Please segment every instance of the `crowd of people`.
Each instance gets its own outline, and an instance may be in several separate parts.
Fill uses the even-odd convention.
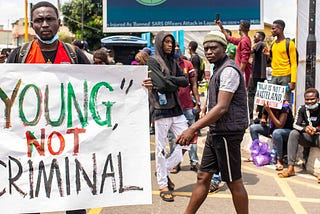
[[[314,88],[307,88],[304,94],[305,104],[299,107],[295,117],[292,111],[291,91],[295,89],[297,64],[296,59],[296,51],[294,43],[290,41],[288,51],[284,34],[285,23],[281,20],[275,20],[272,25],[271,33],[276,39],[268,50],[264,42],[265,32],[257,32],[254,36],[252,45],[249,35],[250,27],[250,21],[241,21],[239,25],[240,38],[232,37],[231,32],[222,25],[222,21],[216,20],[217,25],[221,31],[211,31],[204,38],[203,42],[205,58],[214,67],[211,71],[206,100],[202,108],[198,88],[204,74],[201,73],[201,58],[196,52],[199,43],[192,41],[187,45],[191,59],[188,60],[181,51],[179,45],[171,33],[162,31],[156,35],[153,56],[150,48],[145,48],[137,53],[131,65],[147,65],[150,71],[149,76],[142,83],[149,91],[151,133],[155,135],[155,145],[156,177],[161,199],[167,202],[175,201],[173,193],[175,186],[173,182],[169,177],[170,173],[178,173],[186,151],[188,151],[190,162],[190,170],[197,172],[197,181],[185,213],[195,213],[199,208],[207,196],[208,192],[216,192],[222,179],[230,189],[236,213],[248,213],[248,195],[244,186],[241,171],[241,156],[240,145],[246,130],[249,127],[252,140],[259,139],[260,134],[271,138],[276,149],[277,158],[276,169],[280,178],[289,177],[295,175],[294,167],[299,143],[304,147],[303,158],[307,161],[310,147],[319,146],[320,121],[319,94],[318,90]],[[40,2],[32,6],[32,26],[36,34],[36,39],[15,49],[8,56],[0,55],[0,61],[8,63],[42,63],[99,64],[103,65],[114,64],[113,60],[106,49],[102,48],[91,53],[87,52],[88,44],[80,40],[75,40],[71,45],[60,41],[57,35],[60,24],[57,8],[49,2]],[[272,70],[271,84],[286,86],[286,96],[281,109],[272,109],[266,101],[263,106],[255,106],[254,99],[258,82],[264,82],[266,78],[266,68],[269,60]],[[197,154],[197,136],[203,127],[209,127],[201,162]],[[86,213],[84,209],[67,213]],[[285,157],[287,157],[288,169],[284,170]],[[170,142],[170,151],[165,147]],[[256,108],[257,118],[253,119]]]

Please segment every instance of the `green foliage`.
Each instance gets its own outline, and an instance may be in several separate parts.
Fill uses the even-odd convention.
[[[72,41],[72,38],[68,35],[67,34],[62,32],[58,32],[59,38],[60,40],[66,43],[70,43],[71,45]]]
[[[87,41],[91,50],[95,50],[100,48],[100,39],[108,35],[102,32],[103,25],[102,16],[102,0],[84,0],[84,19],[83,36],[83,40]],[[65,25],[69,28],[71,32],[75,34],[76,39],[82,39],[82,0],[73,0],[66,3],[62,6],[62,13],[64,16],[63,21]]]

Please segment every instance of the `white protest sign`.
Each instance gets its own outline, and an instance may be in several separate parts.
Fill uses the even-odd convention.
[[[285,95],[286,90],[286,86],[284,86],[272,84],[265,82],[258,82],[257,84],[257,88],[255,96],[255,104],[263,106],[265,102],[268,102],[270,108],[272,108],[281,109]]]
[[[0,96],[1,100],[0,125],[0,206],[3,213],[22,213],[60,211],[84,208],[143,204],[152,204],[149,122],[148,91],[140,85],[147,75],[147,66],[139,66],[68,65],[64,64],[58,65],[36,64],[1,64],[0,69]]]

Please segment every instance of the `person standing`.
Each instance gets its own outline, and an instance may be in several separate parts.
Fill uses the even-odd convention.
[[[230,59],[235,60],[236,52],[236,46],[233,44],[229,42],[228,43],[226,51],[227,55]],[[232,35],[232,31],[228,29],[225,29],[229,36],[231,37]]]
[[[7,63],[51,63],[55,64],[66,63],[72,63],[76,60],[78,64],[90,64],[90,63],[86,56],[82,52],[79,48],[76,48],[74,53],[77,58],[75,59],[70,56],[71,50],[67,50],[68,46],[62,42],[58,40],[58,34],[57,34],[61,21],[59,17],[58,11],[56,7],[50,3],[45,1],[41,1],[34,5],[31,10],[32,20],[32,27],[36,34],[37,39],[33,40],[30,44],[26,44],[25,47],[29,46],[29,51],[25,53],[25,59],[20,62],[19,60],[20,52],[21,47],[16,48],[8,57]],[[86,210],[83,209],[79,210],[74,210],[65,212],[68,214],[85,214]]]
[[[272,74],[271,83],[288,87],[285,98],[287,100],[292,104],[291,91],[295,89],[296,78],[297,66],[296,49],[293,41],[291,39],[289,42],[289,50],[287,50],[287,40],[284,35],[285,22],[282,20],[275,20],[272,25],[271,30],[272,36],[276,37],[276,40],[272,43],[270,51],[265,49],[265,54],[271,58],[271,62]]]
[[[188,147],[184,147],[177,145],[171,155],[166,159],[166,141],[169,129],[172,131],[175,137],[188,127],[188,124],[180,105],[178,98],[178,91],[179,87],[184,87],[188,86],[188,81],[184,74],[181,70],[174,57],[174,51],[175,40],[172,34],[162,31],[157,34],[155,41],[155,55],[150,57],[147,62],[150,72],[149,77],[142,84],[150,90],[149,97],[150,103],[153,107],[153,117],[155,124],[155,139],[156,149],[155,153],[156,167],[156,174],[160,192],[160,196],[164,201],[169,202],[175,201],[174,200],[172,193],[174,185],[168,176],[169,171],[179,163],[183,161],[182,149],[188,149]]]
[[[216,24],[220,27],[221,31],[225,36],[227,40],[228,41],[235,45],[237,45],[235,63],[239,66],[245,77],[246,82],[246,86],[247,88],[249,84],[249,80],[251,72],[251,65],[249,62],[249,60],[251,52],[251,40],[248,35],[248,33],[250,29],[250,22],[246,20],[243,20],[240,22],[239,29],[240,38],[231,37],[224,28],[221,21],[217,19]]]
[[[252,68],[252,73],[249,81],[248,92],[248,104],[249,106],[250,124],[252,120],[253,121],[254,106],[254,98],[256,93],[257,85],[258,82],[264,82],[266,79],[266,74],[267,58],[263,51],[266,47],[265,43],[264,42],[265,37],[265,33],[261,31],[258,31],[254,36],[254,45],[251,51],[253,55]],[[260,120],[262,116],[262,110],[263,106],[259,105],[257,106],[258,112],[258,116],[254,121],[256,123],[260,123]]]
[[[205,55],[209,62],[215,64],[215,69],[209,83],[208,94],[207,114],[180,134],[176,142],[181,145],[188,145],[195,132],[201,128],[209,125],[209,131],[206,142],[200,167],[197,177],[197,182],[188,205],[186,209],[185,214],[195,213],[204,201],[208,193],[211,179],[214,172],[220,170],[222,180],[226,182],[231,192],[234,205],[237,213],[248,213],[248,196],[242,180],[240,147],[245,131],[248,126],[248,119],[247,98],[244,78],[240,69],[233,60],[229,59],[225,52],[227,44],[224,34],[219,31],[212,31],[204,37],[204,47]]]
[[[320,118],[319,97],[319,93],[317,89],[313,88],[307,88],[304,93],[304,100],[305,104],[299,107],[293,124],[293,129],[290,133],[288,141],[288,168],[282,172],[277,174],[281,178],[286,178],[295,175],[294,165],[296,160],[296,156],[298,149],[299,144],[305,148],[305,149],[309,149],[311,147],[319,147],[320,141]],[[320,182],[320,176],[318,176],[318,182]]]
[[[94,64],[93,58],[93,54],[89,53],[88,50],[88,43],[85,41],[79,40],[75,40],[71,43],[76,46],[80,49],[82,50],[82,51],[86,56],[92,65],[93,64]]]
[[[195,114],[200,114],[200,107],[197,105],[194,106],[191,95],[191,93],[196,101],[196,103],[200,103],[199,93],[198,92],[196,75],[192,64],[189,60],[183,59],[183,57],[178,42],[175,46],[175,57],[176,57],[181,70],[182,70],[188,80],[189,84],[187,87],[179,89],[178,96],[181,106],[184,115],[188,121],[188,126],[192,125],[195,121]],[[190,146],[190,150],[188,151],[189,155],[190,163],[190,170],[197,171],[199,167],[199,159],[197,153],[197,146],[196,142]],[[175,139],[170,132],[168,137],[170,144],[170,151],[172,151],[176,144]],[[180,170],[180,162],[174,169],[169,172],[173,173],[178,173]]]

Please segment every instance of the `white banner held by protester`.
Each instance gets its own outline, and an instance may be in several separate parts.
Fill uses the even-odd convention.
[[[0,206],[3,213],[23,213],[61,211],[85,208],[143,204],[152,204],[151,176],[148,95],[148,90],[141,86],[142,82],[147,76],[147,66],[141,66],[62,65],[33,64],[1,64],[0,95],[1,101],[0,119]]]
[[[272,84],[265,82],[258,82],[257,84],[257,88],[255,96],[255,104],[260,105],[262,105],[262,107],[265,102],[268,102],[270,108],[272,108],[281,109],[285,95],[286,90],[286,86],[284,86]]]

